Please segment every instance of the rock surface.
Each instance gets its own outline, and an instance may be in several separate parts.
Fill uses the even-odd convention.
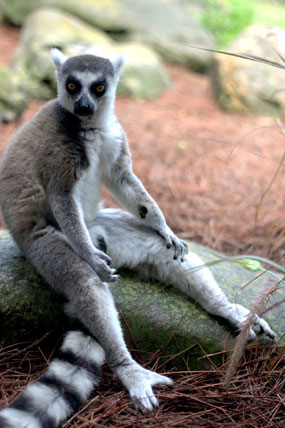
[[[285,81],[285,70],[256,62],[220,54],[215,54],[214,69],[212,75],[214,85],[219,103],[225,110],[246,113],[251,113],[275,115],[284,115],[285,111],[285,99],[284,95]],[[227,48],[227,51],[237,53],[248,54],[277,62],[282,63],[271,41],[268,37],[270,33],[269,28],[263,26],[255,25],[244,31],[232,45]]]
[[[10,121],[14,119],[22,113],[26,106],[26,97],[24,92],[21,88],[20,82],[16,75],[11,74],[10,70],[4,66],[0,66],[0,123]]]
[[[233,337],[228,335],[230,329],[228,324],[222,320],[209,315],[197,304],[169,286],[158,283],[141,282],[133,272],[123,272],[123,279],[118,283],[111,285],[111,289],[121,316],[127,340],[130,345],[147,352],[153,352],[162,347],[164,354],[176,354],[195,344],[199,343],[206,353],[212,353],[220,351],[227,347],[231,347],[233,343]],[[0,231],[0,307],[1,341],[6,344],[27,339],[33,339],[51,329],[56,329],[62,319],[62,298],[52,292],[38,276],[30,265],[20,254],[6,231]],[[257,274],[252,272],[235,263],[223,263],[213,267],[213,272],[221,287],[233,301],[238,290]],[[236,296],[238,301],[249,307],[268,285],[269,276],[265,275],[244,289]],[[266,318],[277,332],[281,333],[285,331],[285,323],[282,306],[277,306],[274,310],[267,313]],[[189,246],[192,251],[197,252],[205,262],[217,258],[203,247],[191,243]],[[197,354],[202,357],[203,353],[199,347],[195,347],[194,355],[189,355],[189,367],[199,367],[204,364],[205,360],[197,361]],[[272,303],[279,301],[284,297],[284,288],[274,295]]]
[[[208,31],[201,26],[194,18],[194,14],[191,5],[180,1],[150,0],[141,0],[134,2],[131,0],[124,0],[119,3],[123,5],[123,15],[127,9],[132,13],[131,19],[126,22],[126,31],[130,33],[130,37],[144,41],[150,45],[166,60],[173,63],[181,64],[197,71],[204,71],[210,67],[212,60],[212,54],[189,48],[190,45],[202,46],[210,48],[214,46],[214,42]],[[123,17],[119,16],[120,22],[123,22]]]
[[[44,7],[55,7],[79,18],[94,27],[104,30],[114,37],[126,40],[137,39],[147,42],[152,46],[167,60],[185,65],[200,71],[208,68],[211,62],[211,54],[187,48],[187,45],[193,45],[204,46],[209,48],[213,47],[213,40],[208,31],[202,27],[194,17],[197,7],[197,1],[193,5],[177,0],[166,1],[162,0],[103,0],[99,2],[92,0],[42,0],[38,1],[32,0],[0,0],[1,8],[6,19],[17,25],[23,24],[28,15],[37,8]]]
[[[50,98],[56,94],[56,84],[54,68],[50,56],[51,47],[58,47],[67,55],[82,54],[89,50],[96,54],[110,58],[121,52],[125,53],[127,62],[118,87],[118,94],[129,95],[138,98],[151,98],[157,96],[163,91],[170,86],[170,80],[158,56],[148,47],[133,42],[121,44],[113,42],[107,35],[74,17],[57,9],[45,8],[33,12],[26,21],[22,31],[21,41],[14,62],[14,71],[25,82],[25,86],[32,96]]]

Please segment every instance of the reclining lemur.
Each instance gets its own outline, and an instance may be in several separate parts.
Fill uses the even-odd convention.
[[[202,264],[198,256],[188,252],[186,243],[177,238],[168,226],[160,209],[134,174],[126,136],[114,113],[115,94],[123,59],[121,55],[112,61],[92,55],[81,55],[67,58],[56,48],[50,52],[56,68],[58,87],[58,97],[45,105],[12,139],[5,152],[0,173],[0,203],[5,223],[22,252],[54,290],[64,295],[68,300],[67,311],[70,316],[78,319],[83,328],[68,332],[58,353],[43,376],[30,386],[7,408],[0,412],[0,428],[53,428],[72,414],[90,395],[99,382],[101,365],[105,360],[127,389],[136,407],[143,411],[151,411],[159,404],[151,388],[156,384],[174,385],[171,379],[143,368],[133,360],[125,344],[113,299],[107,283],[120,280],[116,269],[123,267],[148,271],[151,265],[151,276],[169,283],[197,301],[210,313],[224,318],[238,330],[250,311],[237,304],[230,303],[207,268],[196,270],[191,269]],[[106,187],[127,210],[102,209],[99,201],[102,184]],[[273,338],[274,334],[264,319],[256,319],[259,328]],[[256,334],[251,330],[251,339]]]

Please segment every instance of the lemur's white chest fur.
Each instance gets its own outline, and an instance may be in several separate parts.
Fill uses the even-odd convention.
[[[90,223],[95,219],[99,205],[102,185],[104,180],[104,176],[108,175],[109,170],[120,149],[123,136],[123,132],[121,127],[114,117],[113,125],[105,129],[95,129],[86,131],[82,131],[81,135],[84,140],[86,153],[89,165],[87,169],[75,185],[73,194],[86,224]]]

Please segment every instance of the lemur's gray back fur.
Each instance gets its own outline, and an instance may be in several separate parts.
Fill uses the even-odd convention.
[[[80,325],[67,334],[56,357],[42,377],[26,389],[21,396],[0,412],[0,428],[54,428],[74,412],[98,384],[100,367],[105,359],[127,389],[136,407],[143,411],[151,411],[159,404],[151,388],[158,384],[174,385],[169,378],[145,369],[133,360],[125,344],[115,306],[107,282],[120,279],[115,269],[124,266],[143,270],[160,280],[169,282],[188,295],[194,298],[209,312],[224,317],[238,329],[250,311],[241,306],[229,303],[208,269],[192,270],[203,263],[198,257],[188,252],[187,245],[176,237],[166,223],[163,214],[133,172],[129,150],[125,134],[114,113],[115,91],[123,62],[121,56],[112,61],[89,55],[67,58],[56,49],[52,53],[58,81],[58,97],[42,108],[11,140],[4,155],[0,171],[0,203],[5,222],[18,246],[52,288],[65,295],[68,301],[66,312]],[[129,212],[118,210],[102,210],[99,205],[101,186],[105,185]],[[275,335],[265,321],[257,318],[258,325],[270,336]],[[256,335],[251,329],[251,338]]]

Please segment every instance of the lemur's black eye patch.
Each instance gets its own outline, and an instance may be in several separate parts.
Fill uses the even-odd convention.
[[[70,76],[67,80],[66,83],[66,89],[69,94],[73,95],[79,93],[81,89],[81,84],[78,80],[73,77]]]
[[[107,89],[107,86],[106,81],[101,81],[99,82],[94,82],[91,86],[91,92],[98,97],[103,96]]]

